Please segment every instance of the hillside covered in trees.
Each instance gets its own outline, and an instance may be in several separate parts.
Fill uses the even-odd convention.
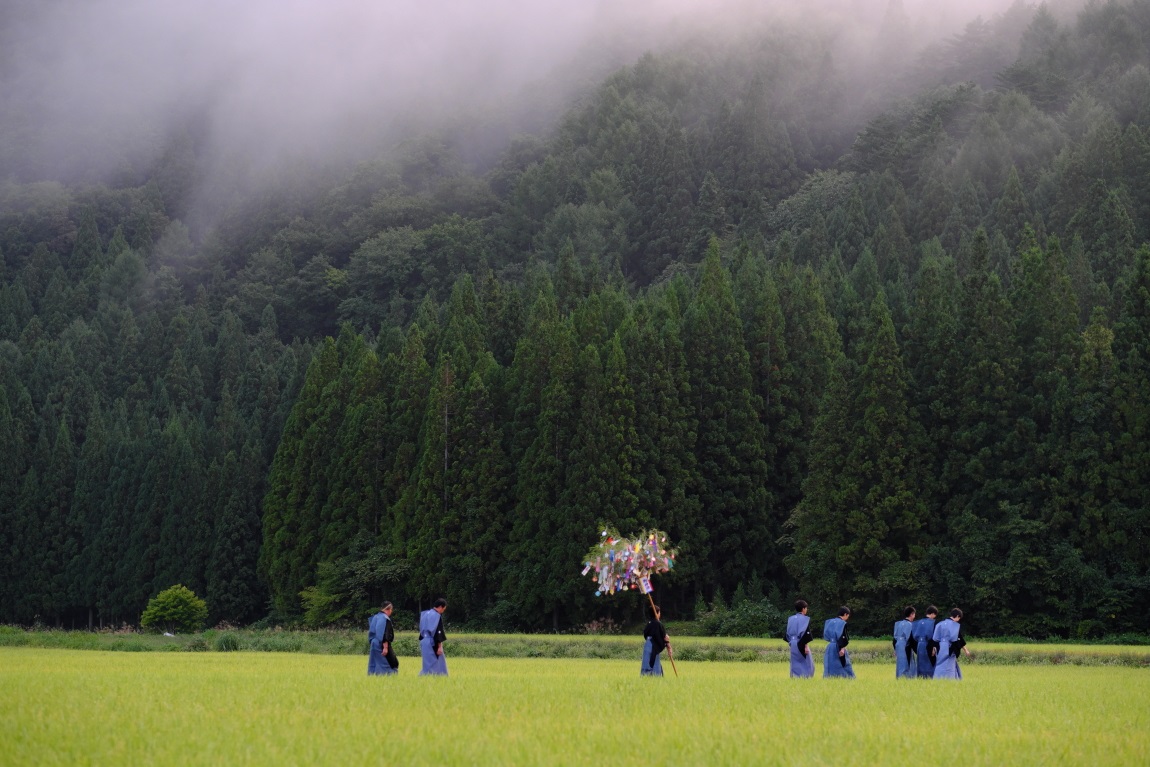
[[[753,24],[734,40],[697,36],[645,54],[596,83],[544,133],[519,136],[480,159],[460,126],[410,136],[374,159],[347,166],[282,168],[275,183],[201,204],[197,128],[180,131],[151,165],[125,168],[115,180],[47,179],[23,163],[21,114],[6,112],[0,127],[0,621],[80,626],[137,620],[149,597],[179,582],[207,599],[212,621],[356,621],[381,596],[411,608],[446,595],[455,620],[483,628],[569,629],[604,614],[629,615],[637,599],[595,599],[579,569],[601,526],[666,529],[682,553],[659,598],[672,618],[737,592],[783,605],[800,594],[821,611],[848,602],[862,629],[885,630],[903,603],[961,604],[973,632],[1086,637],[1150,627],[1150,0],[1108,0],[1071,13],[1019,2],[901,61],[880,59],[906,21],[892,2],[873,51],[884,77],[867,80],[828,36]]]

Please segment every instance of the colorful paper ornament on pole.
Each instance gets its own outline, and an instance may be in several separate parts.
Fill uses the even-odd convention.
[[[676,551],[669,544],[667,536],[664,532],[657,530],[644,531],[633,538],[624,538],[612,529],[603,529],[600,535],[600,542],[590,550],[584,559],[583,575],[592,574],[592,579],[597,585],[596,596],[634,589],[646,594],[653,592],[650,580],[651,575],[667,572],[673,568]]]

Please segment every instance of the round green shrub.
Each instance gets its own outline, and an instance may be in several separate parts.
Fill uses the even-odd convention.
[[[157,631],[166,631],[174,633],[192,633],[201,629],[207,620],[208,612],[206,602],[196,596],[194,592],[182,585],[175,585],[161,592],[149,602],[140,619],[141,625],[147,629]]]

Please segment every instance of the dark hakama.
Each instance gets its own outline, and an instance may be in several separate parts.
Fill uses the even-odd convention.
[[[368,675],[387,675],[397,673],[398,662],[395,658],[392,646],[394,639],[394,631],[390,620],[384,612],[378,612],[369,620],[369,652]],[[382,652],[383,643],[388,643],[388,653],[386,657]]]
[[[947,619],[939,622],[935,627],[933,638],[938,644],[938,651],[933,679],[949,679],[962,680],[962,675],[958,662],[957,653],[952,654],[952,644],[959,639],[960,631],[960,624],[953,620]]]
[[[916,645],[917,659],[917,676],[921,678],[932,679],[934,674],[934,663],[929,651],[935,628],[935,622],[931,618],[925,617],[914,622],[912,628],[912,638]]]
[[[917,674],[917,669],[913,662],[913,624],[908,620],[903,619],[895,623],[893,632],[896,661],[896,678],[915,678]]]
[[[661,664],[661,653],[667,646],[667,637],[665,629],[660,621],[652,619],[644,629],[644,645],[641,669],[641,675],[664,676]]]
[[[851,663],[849,650],[846,650],[842,656],[839,655],[840,643],[846,631],[846,621],[837,617],[825,621],[823,638],[828,642],[824,655],[824,678],[832,677],[855,678],[855,674]]]
[[[422,667],[420,675],[448,675],[445,655],[436,652],[446,638],[442,628],[442,615],[434,609],[430,609],[421,613],[419,638],[422,660]]]
[[[810,617],[801,613],[797,613],[789,618],[786,629],[786,639],[790,647],[790,677],[795,678],[809,678],[814,676],[814,657],[809,652],[807,645],[811,638],[809,631]]]

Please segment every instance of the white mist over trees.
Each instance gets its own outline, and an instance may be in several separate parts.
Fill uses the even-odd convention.
[[[189,3],[160,0],[12,0],[1,10],[3,57],[0,61],[0,93],[5,107],[0,126],[5,164],[19,168],[23,180],[51,179],[128,180],[181,140],[189,140],[234,184],[285,163],[364,159],[405,134],[458,120],[502,123],[495,132],[503,136],[526,127],[535,129],[564,109],[568,98],[654,46],[686,47],[697,37],[745,34],[760,26],[791,25],[797,30],[819,30],[841,71],[861,72],[878,82],[899,76],[924,45],[956,31],[979,14],[988,16],[1009,8],[1007,0],[825,0],[819,3],[736,0],[654,0],[581,2],[365,0],[227,2],[223,0]]]

